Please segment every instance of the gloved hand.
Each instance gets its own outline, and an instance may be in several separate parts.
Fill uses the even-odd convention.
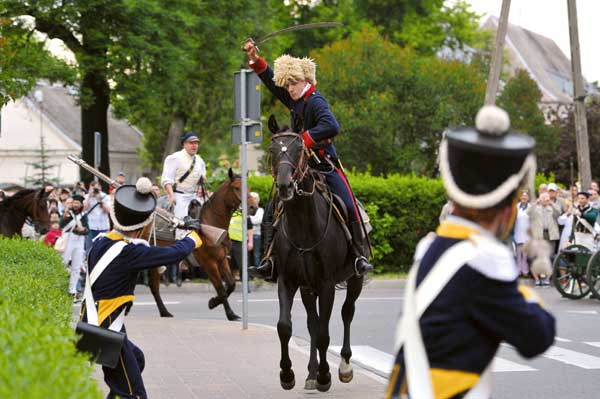
[[[200,221],[189,216],[185,216],[183,220],[183,228],[187,230],[191,230],[200,231],[201,229],[201,225]]]

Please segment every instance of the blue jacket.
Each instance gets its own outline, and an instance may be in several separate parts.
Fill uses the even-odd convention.
[[[317,145],[333,157],[337,158],[337,154],[331,139],[332,139],[339,133],[340,127],[326,100],[315,87],[314,85],[308,90],[302,98],[296,101],[292,100],[287,90],[284,88],[276,86],[273,80],[274,75],[273,71],[263,59],[259,57],[259,60],[253,64],[249,64],[252,69],[256,72],[261,80],[265,85],[291,112],[291,125],[293,128],[295,119],[298,115],[303,122],[303,127],[302,136],[305,143],[309,148]]]
[[[460,397],[477,383],[480,376],[494,357],[501,342],[506,341],[523,356],[528,358],[542,353],[553,344],[555,332],[555,318],[537,303],[529,300],[527,287],[518,287],[517,278],[518,273],[511,254],[507,250],[507,258],[495,264],[494,259],[474,259],[460,268],[420,318],[420,327],[430,366],[432,383],[435,397],[446,399]],[[465,239],[472,231],[468,221],[451,216],[438,229],[438,235],[429,246],[421,259],[417,279],[417,288],[441,256],[450,248]],[[406,388],[403,349],[397,355],[386,398],[398,398]],[[493,276],[495,267],[502,271],[496,274],[502,278]],[[514,279],[509,270],[514,266]]]
[[[134,298],[134,291],[139,271],[164,265],[176,263],[183,259],[195,249],[196,243],[193,238],[187,237],[167,247],[152,247],[141,244],[130,243],[124,247],[122,251],[107,267],[92,286],[92,292],[94,299],[98,304],[98,320],[100,325],[107,327],[112,319],[117,316],[123,307],[130,306]],[[98,239],[91,248],[88,258],[88,265],[90,273],[100,259],[116,242],[123,240],[123,236],[113,231]],[[85,306],[82,306],[82,320],[88,320],[85,316]]]

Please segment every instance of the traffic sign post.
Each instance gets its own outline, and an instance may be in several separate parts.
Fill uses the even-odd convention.
[[[231,134],[232,144],[240,146],[240,157],[242,180],[241,194],[242,216],[242,279],[243,301],[243,329],[248,329],[248,258],[247,239],[248,233],[247,228],[248,208],[247,199],[248,194],[247,177],[247,144],[262,142],[262,125],[260,121],[260,80],[252,70],[244,69],[234,74],[234,119],[239,123],[232,125]]]
[[[99,170],[101,163],[101,148],[102,136],[100,132],[94,132],[94,167]],[[94,175],[94,181],[98,182],[98,177]]]

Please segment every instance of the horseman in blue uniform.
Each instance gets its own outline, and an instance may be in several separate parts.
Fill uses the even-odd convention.
[[[300,58],[284,55],[275,60],[273,71],[262,57],[258,56],[257,49],[252,41],[248,40],[243,46],[249,60],[248,65],[254,70],[265,85],[291,112],[291,126],[298,127],[305,146],[314,150],[319,162],[326,168],[320,168],[330,189],[342,199],[348,212],[350,231],[353,237],[353,247],[356,254],[355,267],[357,274],[362,275],[373,270],[373,266],[368,262],[369,250],[368,238],[353,194],[332,141],[339,132],[340,127],[325,98],[316,88],[316,66],[313,60],[306,58]],[[266,257],[256,270],[259,274],[273,279],[273,258]],[[270,243],[266,242],[264,248],[268,248]],[[266,238],[273,236],[267,232]],[[267,221],[270,215],[266,215]]]
[[[454,205],[454,213],[439,225],[436,234],[431,233],[418,244],[415,253],[415,260],[408,277],[402,317],[396,336],[397,357],[390,378],[386,398],[442,399],[473,398],[489,398],[491,394],[491,364],[501,342],[506,341],[522,355],[529,358],[541,354],[552,345],[555,334],[555,320],[531,289],[518,284],[518,272],[512,252],[503,242],[511,231],[515,219],[519,194],[526,185],[532,188],[535,174],[534,140],[529,136],[511,132],[508,113],[494,106],[486,106],[476,115],[476,128],[464,127],[446,131],[440,146],[440,171],[445,188]]]
[[[117,331],[126,332],[123,322],[124,315],[132,306],[134,299],[134,292],[138,271],[181,261],[195,249],[202,245],[202,241],[196,231],[192,231],[184,238],[167,247],[150,247],[146,241],[139,238],[145,227],[154,222],[154,211],[156,207],[156,199],[151,192],[152,184],[148,178],[140,178],[136,185],[122,185],[115,192],[110,214],[115,229],[110,232],[99,236],[92,247],[88,257],[89,273],[97,266],[109,251],[113,256],[104,270],[93,283],[91,290],[96,311],[98,326]],[[110,389],[108,398],[126,398],[145,399],[147,396],[141,374],[145,364],[143,352],[126,337],[122,348],[120,360],[115,368],[103,367],[104,379]],[[93,308],[87,308],[91,304],[83,303],[81,317],[83,321],[88,321],[87,313],[92,313]],[[187,219],[185,228],[199,230],[199,221]]]

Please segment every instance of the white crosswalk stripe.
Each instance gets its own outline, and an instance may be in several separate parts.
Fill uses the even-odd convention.
[[[393,364],[395,356],[379,350],[370,346],[362,345],[356,345],[352,347],[352,361],[359,365],[380,375],[384,376],[388,376]],[[568,349],[553,346],[541,356],[548,359],[584,369],[600,369],[600,357],[598,357]],[[496,373],[534,371],[540,370],[530,366],[500,357],[496,356],[494,360],[492,371]],[[329,350],[340,357],[341,346],[331,346]],[[585,344],[600,348],[600,342],[585,342]],[[566,342],[573,342],[564,338],[559,341]],[[508,344],[504,344],[501,346],[511,348]]]
[[[370,346],[352,346],[352,360],[358,364],[381,375],[388,375],[393,366],[394,356],[388,353],[381,351]],[[538,371],[531,367],[524,365],[498,357],[494,360],[493,372],[506,372],[529,371]],[[340,357],[341,346],[330,346],[329,350]]]
[[[542,355],[547,358],[586,369],[600,369],[600,357],[592,356],[579,352],[554,346]]]

